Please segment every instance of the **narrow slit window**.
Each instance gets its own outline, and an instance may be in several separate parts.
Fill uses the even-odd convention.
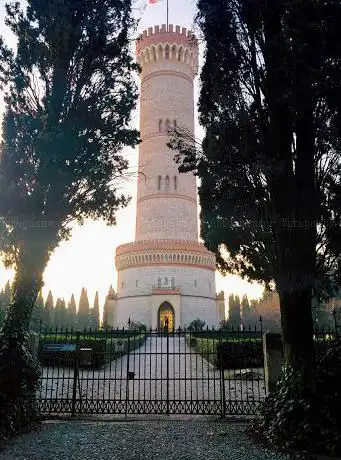
[[[158,188],[159,192],[161,189],[162,181],[162,177],[160,176],[158,176]]]
[[[177,178],[178,177],[174,176],[174,190],[177,190]]]
[[[169,176],[166,176],[165,183],[165,189],[168,193],[169,190],[170,182]]]

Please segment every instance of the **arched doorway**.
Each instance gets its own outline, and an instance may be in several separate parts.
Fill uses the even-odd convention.
[[[175,319],[175,315],[174,310],[172,306],[169,302],[163,302],[159,308],[158,317],[158,325],[159,329],[163,330],[166,328],[167,330],[167,322],[168,324],[168,330],[172,330],[174,329]]]

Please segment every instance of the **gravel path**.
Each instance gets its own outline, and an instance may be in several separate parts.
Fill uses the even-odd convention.
[[[0,453],[1,460],[51,460],[55,459],[68,460],[132,460],[136,459],[165,460],[264,460],[268,459],[285,460],[291,457],[268,448],[254,444],[245,433],[247,423],[216,422],[207,420],[197,421],[159,420],[159,421],[73,422],[47,422],[36,432],[23,435],[7,443]]]
[[[206,404],[205,412],[209,406],[212,413],[220,413],[221,391],[221,377],[220,372],[187,345],[183,337],[156,337],[148,337],[146,342],[139,348],[129,354],[109,363],[105,368],[93,371],[81,369],[76,391],[78,400],[82,400],[84,409],[91,412],[92,402],[103,401],[104,412],[125,412],[125,401],[129,402],[128,412],[136,412],[141,409],[144,413],[155,413],[155,407],[159,411],[166,412],[167,408],[153,403],[170,401],[169,413],[179,413],[184,401],[194,401]],[[44,368],[41,398],[71,400],[73,389],[73,370],[65,368]],[[233,371],[229,376],[225,372],[225,401],[261,401],[264,397],[264,383],[262,378],[258,380],[244,380]],[[135,375],[132,380],[127,380],[128,371]],[[115,407],[106,405],[108,401],[115,401]]]

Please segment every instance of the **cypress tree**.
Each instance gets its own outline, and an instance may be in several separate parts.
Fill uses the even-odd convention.
[[[87,292],[85,288],[83,286],[81,293],[77,315],[78,328],[81,330],[90,328],[90,307]]]
[[[46,328],[53,328],[54,326],[54,312],[55,314],[54,307],[54,303],[53,296],[51,290],[50,290],[47,297],[43,314],[43,323]]]
[[[99,300],[98,292],[96,291],[95,297],[94,304],[93,308],[91,309],[90,316],[90,324],[92,329],[98,329],[100,320]]]
[[[133,71],[137,70],[130,47],[131,35],[136,23],[132,16],[132,0],[27,0],[22,12],[20,2],[11,2],[6,9],[6,22],[16,39],[16,50],[9,49],[0,37],[0,84],[5,96],[5,109],[0,156],[0,235],[6,263],[16,267],[13,294],[0,339],[0,374],[6,376],[6,383],[0,387],[0,417],[11,431],[30,422],[37,412],[35,395],[39,380],[39,366],[31,359],[27,333],[35,301],[43,285],[43,273],[51,255],[61,241],[70,237],[71,230],[68,225],[72,220],[82,224],[85,219],[104,219],[107,224],[115,224],[117,210],[127,205],[129,199],[117,192],[118,179],[126,173],[129,163],[120,153],[125,146],[134,147],[139,141],[138,131],[130,128],[131,115],[138,99]]]
[[[208,249],[216,253],[219,270],[231,272],[266,284],[275,283],[280,302],[285,361],[302,375],[302,385],[308,390],[314,388],[315,351],[313,339],[312,301],[313,292],[322,297],[331,283],[341,285],[341,188],[340,184],[341,152],[340,108],[341,92],[341,67],[340,36],[341,2],[308,0],[228,1],[198,0],[198,22],[206,43],[199,108],[200,120],[205,129],[205,137],[200,150],[191,133],[178,131],[169,144],[177,151],[181,171],[193,171],[201,180],[199,191],[201,208],[202,236]]]
[[[35,303],[32,315],[30,326],[32,330],[37,331],[39,330],[40,326],[44,319],[44,301],[43,296],[41,290],[38,295],[37,299]]]
[[[74,294],[72,294],[70,301],[68,304],[67,315],[67,322],[68,328],[73,329],[77,328],[77,310]]]

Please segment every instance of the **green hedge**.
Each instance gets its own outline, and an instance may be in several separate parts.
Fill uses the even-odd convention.
[[[241,369],[259,367],[263,367],[263,346],[262,339],[248,339],[244,338],[240,340],[233,338],[228,340],[224,339],[201,338],[197,336],[188,338],[187,343],[190,347],[194,348],[196,352],[200,354],[208,361],[215,365],[216,368],[221,369]]]
[[[86,337],[86,335],[80,337],[79,344],[80,351],[78,355],[76,351],[50,351],[46,350],[46,345],[53,344],[77,345],[77,335],[67,336],[46,336],[40,339],[38,355],[41,363],[46,366],[74,366],[77,355],[79,359],[79,367],[85,367],[98,368],[103,366],[108,362],[127,354],[128,350],[131,351],[139,347],[144,343],[146,338],[145,334],[134,335],[130,334],[124,336],[117,336],[105,339],[97,337]],[[88,351],[81,349],[88,349],[92,349]]]

